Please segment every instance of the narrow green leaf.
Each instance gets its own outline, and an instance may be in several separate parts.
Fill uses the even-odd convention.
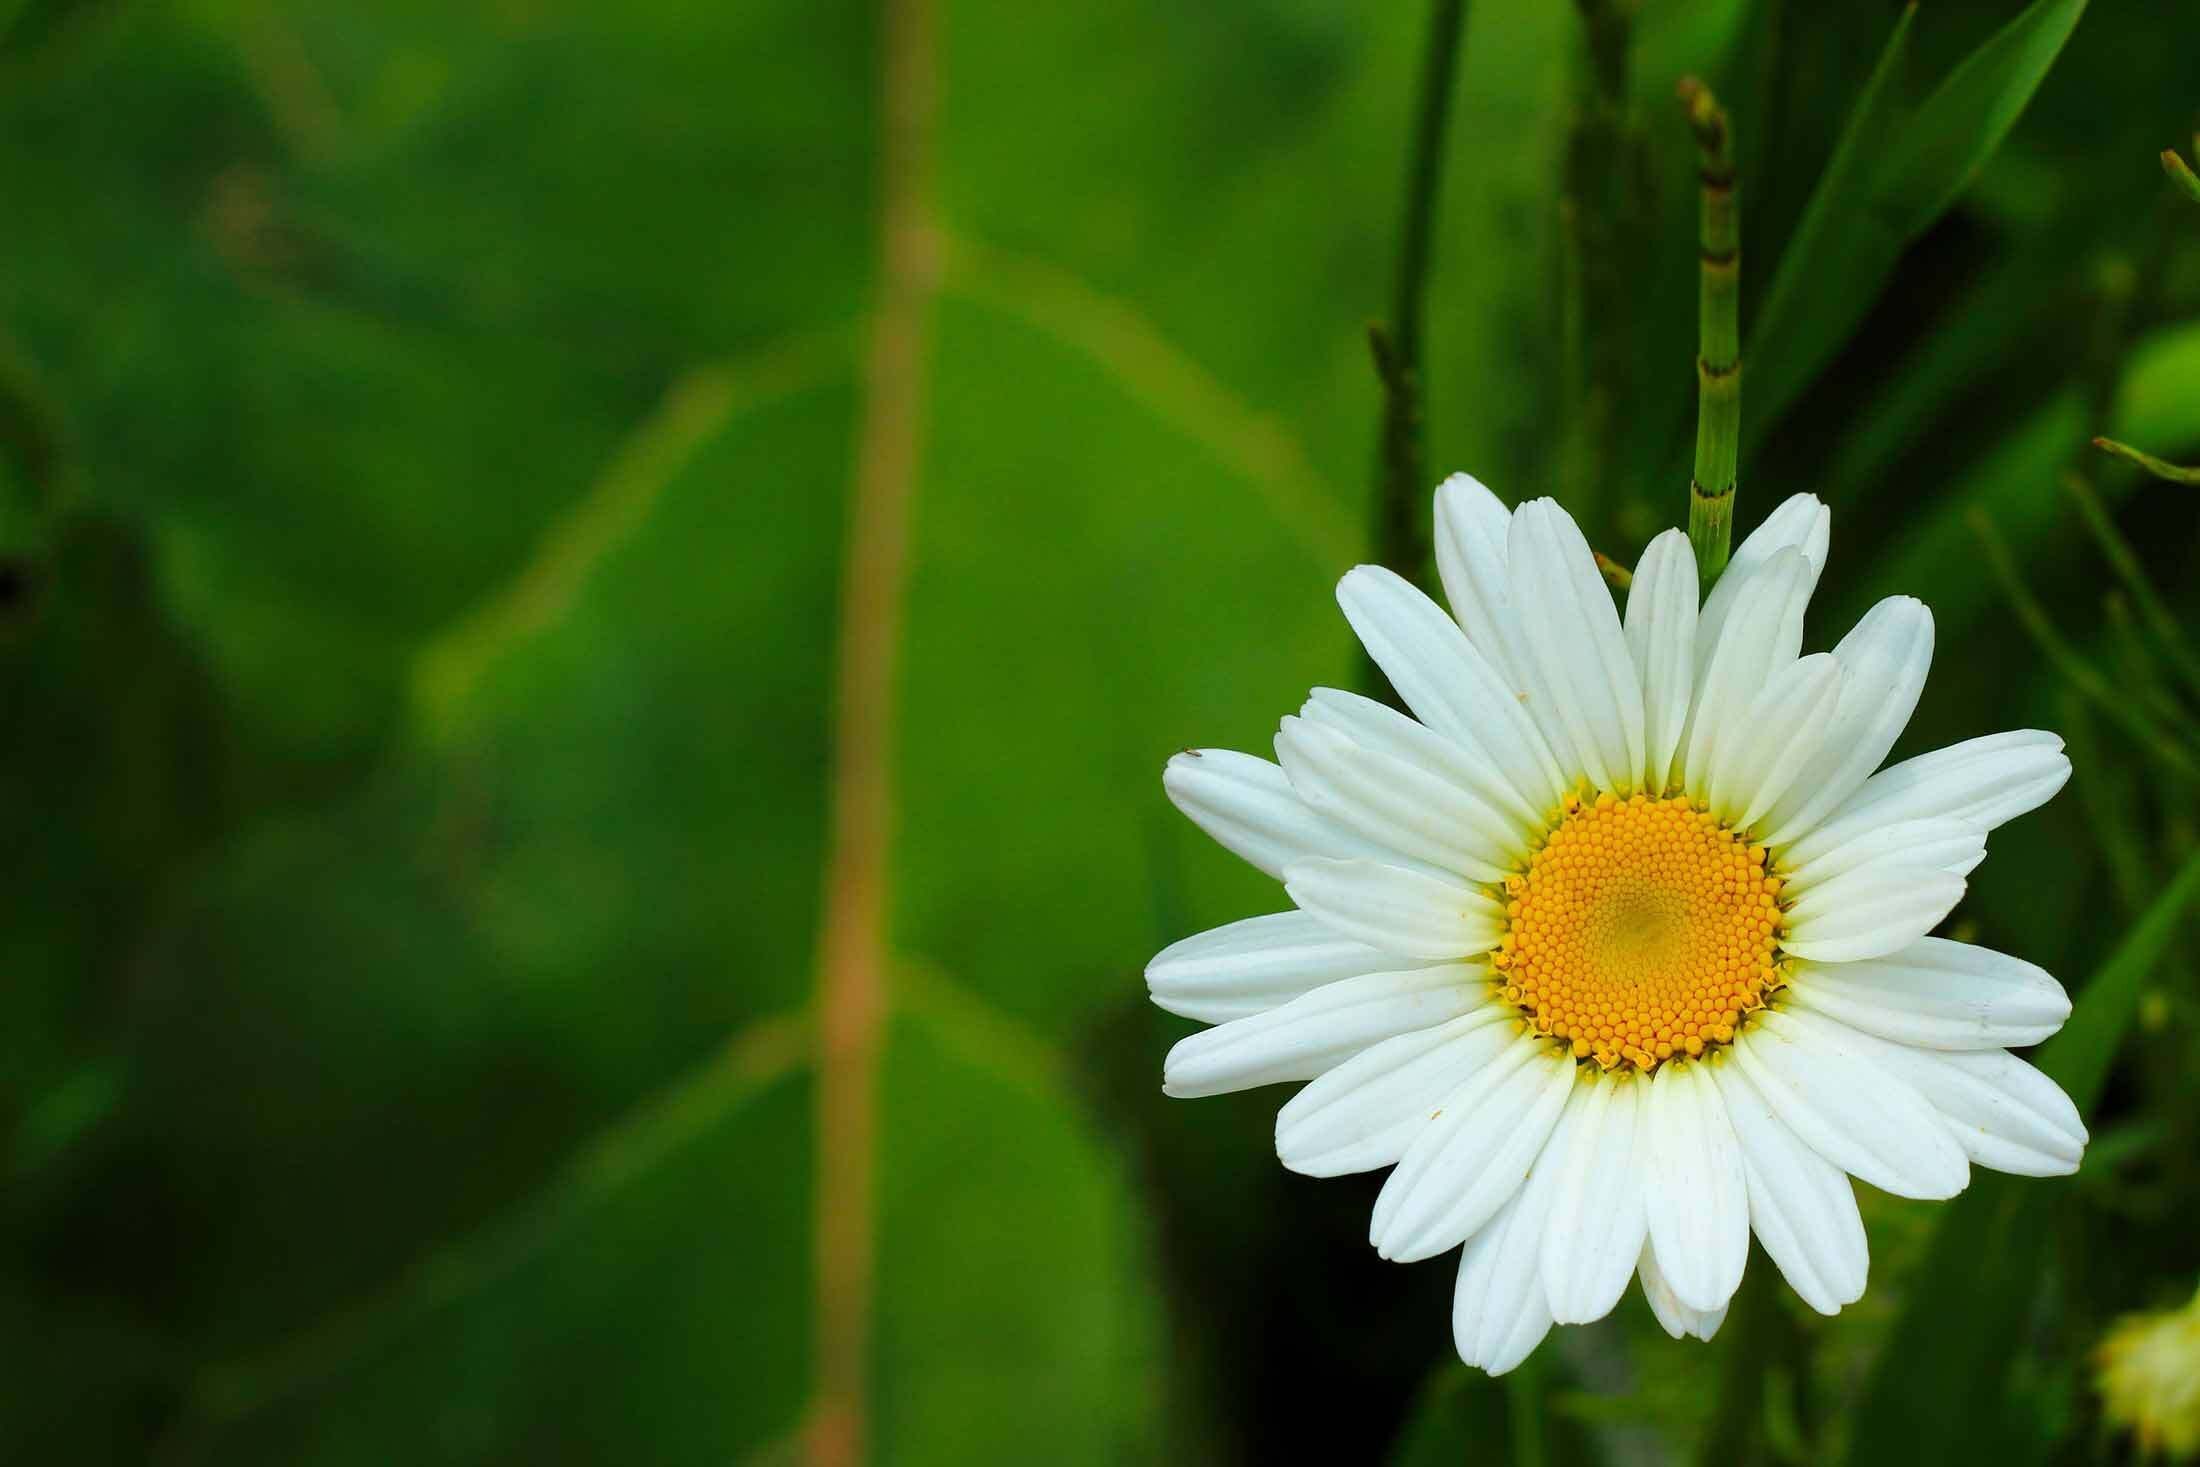
[[[1914,8],[1905,10],[1852,115],[1781,264],[1750,340],[1752,418],[1761,434],[1825,364],[1869,309],[1905,247],[1944,213],[1998,147],[2053,64],[2084,8],[2085,0],[2037,0],[1970,54],[1913,111],[1903,108],[1900,83]]]
[[[2084,10],[2087,0],[2036,0],[1961,62],[1915,112],[1882,174],[1875,202],[1907,236],[1916,236],[1950,206],[2000,144],[2050,70]]]
[[[1902,120],[1899,79],[1907,61],[1915,3],[1905,7],[1851,114],[1834,151],[1784,252],[1750,337],[1750,422],[1767,428],[1846,335],[1863,309],[1855,289],[1828,290],[1825,283],[1850,272],[1877,277],[1890,267],[1903,242],[1876,215],[1861,207],[1871,165],[1884,156]]]

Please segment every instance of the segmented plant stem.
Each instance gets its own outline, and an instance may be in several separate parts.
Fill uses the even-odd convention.
[[[1703,585],[1709,587],[1723,570],[1729,555],[1740,436],[1739,233],[1735,175],[1728,118],[1710,91],[1693,78],[1684,78],[1678,91],[1700,151],[1699,348],[1696,365],[1699,390],[1696,447],[1690,495],[1689,533]]]

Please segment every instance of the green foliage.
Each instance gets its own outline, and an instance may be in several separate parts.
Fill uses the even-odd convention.
[[[1906,5],[1852,112],[1779,269],[1751,343],[1751,358],[1766,363],[1752,383],[1758,423],[1771,425],[1855,328],[1905,248],[1948,209],[1994,153],[2049,71],[2082,14],[2087,0],[2035,0],[1946,75],[1923,100],[1911,105],[1903,93],[1915,4]]]
[[[855,1139],[820,1127],[817,1000],[851,546],[882,208],[885,29],[874,4],[31,3],[0,14],[0,647],[15,839],[0,896],[7,989],[3,1457],[35,1462],[788,1461],[816,1405],[818,1186]],[[2095,1160],[2074,1184],[1980,1185],[1943,1221],[1873,1198],[1874,1294],[1830,1322],[1772,1305],[1711,1350],[1668,1341],[1634,1302],[1497,1385],[1447,1363],[1451,1268],[1382,1265],[1363,1242],[1370,1184],[1284,1176],[1269,1154],[1275,1094],[1179,1105],[1156,1095],[1160,1055],[1187,1027],[1146,1007],[1138,969],[1167,940],[1284,901],[1167,810],[1155,776],[1179,746],[1262,748],[1308,687],[1360,675],[1330,588],[1368,550],[1378,399],[1363,328],[1386,307],[1421,13],[1275,1],[1225,8],[1126,0],[1015,8],[937,5],[931,232],[907,579],[885,612],[897,708],[880,753],[894,793],[883,865],[890,1004],[879,1020],[865,1412],[877,1461],[1666,1460],[1723,1440],[1805,1461],[1866,1451],[1895,1372],[2007,1362],[2005,1431],[2067,1457],[2089,1440],[2078,1370],[2099,1315],[2147,1300],[2200,1196],[2187,1074],[2200,1049],[2169,902],[2192,883],[2190,790],[2134,778],[2000,831],[1964,914],[1977,936],[2093,979],[2052,1062],[2096,1083],[2135,1022],[2170,1063],[2107,1070]],[[2133,667],[2056,477],[2103,431],[2188,460],[2200,444],[2199,264],[2188,217],[2156,234],[2154,153],[2189,124],[2190,78],[2140,20],[2059,0],[1906,13],[1707,0],[1638,7],[1617,74],[1592,68],[1574,6],[1476,0],[1470,9],[1434,234],[1423,385],[1430,469],[1469,468],[1514,500],[1562,488],[1616,558],[1685,513],[1693,384],[1696,160],[1670,95],[1682,72],[1707,76],[1734,113],[1752,314],[1738,536],[1791,489],[1817,488],[1837,514],[1815,644],[1881,594],[1921,594],[1940,615],[1941,659],[1914,741],[2060,718],[2059,683],[2025,661],[1965,517],[1989,514],[2082,655]],[[2193,617],[2191,504],[2102,460],[2102,494],[2173,616]]]

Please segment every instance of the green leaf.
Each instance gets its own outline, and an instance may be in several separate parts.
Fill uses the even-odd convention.
[[[1859,260],[1888,269],[1903,243],[1877,214],[1861,205],[1873,174],[1905,121],[1901,87],[1917,7],[1905,5],[1793,233],[1782,252],[1773,280],[1751,325],[1748,346],[1747,406],[1753,441],[1778,420],[1788,403],[1849,335],[1866,304],[1850,299],[1848,291],[1827,288],[1830,281],[1853,273]]]
[[[1877,175],[1872,207],[1888,215],[1906,235],[1912,238],[1950,207],[2000,145],[2055,62],[2086,7],[2086,0],[2035,0],[1952,70],[1911,116]]]
[[[1868,311],[1905,248],[1946,212],[1997,148],[2051,68],[2085,8],[2085,0],[2036,0],[1961,61],[1919,105],[1907,106],[1901,88],[1915,6],[1905,8],[1785,251],[1747,347],[1753,441],[1770,427],[1827,363]]]
[[[222,1367],[200,1382],[201,1413],[170,1439],[173,1461],[324,1463],[479,1459],[514,1454],[615,1461],[646,1443],[650,1461],[710,1463],[793,1447],[807,1398],[813,1091],[798,1066],[809,1040],[798,1028],[768,1022],[582,1150],[542,1195],[420,1262],[393,1293],[341,1315],[269,1357]],[[1150,1422],[1165,1384],[1155,1370],[1149,1298],[1134,1285],[1144,1244],[1122,1173],[1084,1134],[1049,1076],[1001,1057],[997,1037],[929,1014],[893,1026],[885,1070],[878,1424],[882,1455],[913,1463],[1050,1459],[1098,1464],[1151,1458]],[[972,1155],[1018,1157],[1008,1176],[968,1164]]]

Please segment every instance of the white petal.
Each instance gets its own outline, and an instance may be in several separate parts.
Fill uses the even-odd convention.
[[[1385,704],[1349,691],[1316,687],[1299,713],[1306,721],[1336,729],[1364,747],[1418,765],[1445,778],[1504,815],[1521,841],[1541,834],[1545,827],[1544,814],[1511,782],[1493,760],[1478,749],[1470,752],[1459,740],[1441,734]]]
[[[1807,834],[1849,798],[1875,770],[1908,723],[1926,679],[1933,651],[1934,629],[1930,610],[1912,597],[1890,597],[1876,604],[1832,652],[1843,668],[1843,690],[1819,752],[1767,818],[1768,844],[1781,845]]]
[[[2037,965],[1983,947],[1928,937],[1877,960],[1826,966],[1800,964],[1791,985],[1791,1003],[1882,1038],[1923,1048],[1967,1050],[2030,1046],[2056,1032],[2071,1013],[2071,1001],[2061,984]]]
[[[1799,1012],[1770,1012],[1757,1017],[1730,1048],[1735,1062],[1777,1116],[1818,1154],[1858,1178],[1897,1196],[1939,1200],[1956,1195],[1969,1181],[1966,1155],[1932,1107],[1913,1087],[1866,1059],[1842,1031]]]
[[[1536,1270],[1536,1247],[1542,1223],[1550,1208],[1550,1187],[1538,1187],[1532,1178],[1464,1245],[1455,1286],[1453,1320],[1455,1345],[1463,1361],[1498,1376],[1517,1366],[1549,1332],[1552,1320]]]
[[[1284,866],[1310,856],[1340,857],[1378,854],[1380,849],[1307,806],[1278,766],[1251,755],[1220,748],[1179,753],[1170,759],[1164,773],[1164,788],[1173,803],[1216,841],[1267,874],[1280,877]]]
[[[1745,583],[1780,551],[1791,547],[1797,549],[1804,559],[1806,570],[1805,600],[1813,592],[1826,561],[1830,534],[1830,512],[1814,495],[1797,494],[1784,501],[1732,552],[1727,567],[1704,602],[1698,628],[1696,665],[1699,681]]]
[[[1413,1141],[1377,1196],[1369,1238],[1383,1257],[1401,1262],[1427,1258],[1457,1245],[1482,1227],[1524,1182],[1576,1080],[1573,1059],[1547,1040],[1524,1034],[1444,1102],[1441,1112]]]
[[[1306,1175],[1335,1176],[1394,1164],[1449,1096],[1511,1044],[1515,1036],[1507,1020],[1518,1016],[1509,1005],[1488,1003],[1446,1024],[1384,1040],[1312,1081],[1281,1109],[1276,1124],[1276,1150],[1285,1167]]]
[[[1646,787],[1656,794],[1667,782],[1687,715],[1693,683],[1698,611],[1698,572],[1690,543],[1682,530],[1672,528],[1655,537],[1645,549],[1634,572],[1625,612],[1624,633],[1641,683],[1645,716]]]
[[[1804,765],[1818,752],[1841,687],[1841,667],[1830,654],[1816,654],[1791,663],[1779,670],[1756,696],[1744,718],[1726,725],[1712,758],[1706,781],[1712,811],[1737,829],[1749,829],[1791,785]]]
[[[1460,958],[1489,950],[1502,936],[1503,908],[1485,894],[1458,883],[1373,860],[1312,860],[1295,863],[1282,873],[1291,900],[1342,937],[1415,957]]]
[[[1847,962],[1883,956],[1904,947],[1931,931],[1960,900],[1967,886],[1963,878],[1948,871],[1885,861],[1851,870],[1814,887],[1789,908],[1781,948],[1793,956],[1823,962]]]
[[[1402,972],[1364,975],[1331,983],[1266,1012],[1227,1022],[1184,1038],[1171,1049],[1165,1061],[1164,1092],[1174,1098],[1192,1098],[1228,1093],[1278,1082],[1313,1079],[1384,1039],[1445,1023],[1486,1002],[1487,970],[1452,963]]]
[[[1646,1240],[1637,1267],[1645,1297],[1659,1323],[1673,1339],[1679,1339],[1690,1336],[1707,1341],[1715,1335],[1727,1312],[1724,1304],[1714,1311],[1701,1311],[1690,1308],[1676,1296],[1660,1271],[1653,1244]]]
[[[2030,1064],[2000,1049],[1961,1052],[1921,1049],[1861,1035],[1854,1036],[1876,1064],[1912,1085],[1934,1108],[1974,1164],[2027,1177],[2068,1175],[2078,1168],[2089,1136],[2075,1105],[2054,1081]]]
[[[1507,580],[1507,539],[1511,514],[1497,496],[1469,474],[1451,474],[1436,490],[1434,514],[1434,550],[1440,582],[1455,617],[1471,641],[1506,681],[1517,682],[1512,662],[1511,640],[1514,633]]]
[[[1829,1316],[1863,1295],[1868,1273],[1868,1243],[1848,1175],[1802,1142],[1775,1114],[1736,1063],[1717,1064],[1714,1071],[1740,1146],[1748,1189],[1751,1224],[1766,1252],[1799,1296],[1814,1309]]]
[[[1499,882],[1516,863],[1521,841],[1506,820],[1477,798],[1421,766],[1361,746],[1337,730],[1286,715],[1276,739],[1277,757],[1296,791],[1315,810],[1378,845],[1416,861],[1481,882]]]
[[[1688,730],[1684,736],[1683,771],[1688,792],[1700,798],[1707,792],[1713,754],[1726,727],[1746,719],[1757,694],[1786,666],[1796,660],[1801,645],[1803,617],[1814,575],[1801,550],[1781,549],[1745,580],[1734,598],[1727,630],[1697,677]],[[1722,588],[1735,577],[1731,569],[1720,583]]]
[[[1645,1195],[1647,1226],[1664,1277],[1683,1304],[1700,1311],[1722,1309],[1740,1282],[1748,1252],[1748,1202],[1740,1155],[1724,1103],[1705,1065],[1669,1060],[1652,1077],[1643,1117],[1643,1136],[1646,1144]]]
[[[1584,757],[1584,771],[1599,788],[1625,795],[1634,791],[1645,761],[1641,688],[1614,603],[1595,566],[1594,556],[1574,521],[1553,500],[1541,499],[1522,506],[1513,516],[1508,539],[1508,564],[1514,611],[1573,747]]]
[[[1965,820],[1940,817],[1899,823],[1872,828],[1784,873],[1784,896],[1792,901],[1826,881],[1875,864],[1919,866],[1965,876],[1985,858],[1985,829]]]
[[[1593,1076],[1579,1087],[1567,1113],[1575,1132],[1544,1232],[1541,1269],[1551,1314],[1560,1323],[1586,1323],[1604,1317],[1618,1301],[1636,1265],[1647,1230],[1644,1197],[1644,1143],[1638,1129],[1639,1102],[1649,1086],[1635,1080]]]
[[[2033,729],[1979,737],[1901,762],[1872,776],[1821,826],[1799,840],[1784,854],[1785,861],[1797,866],[1871,828],[1934,816],[1963,819],[1989,830],[2046,802],[2068,778],[2070,767],[2059,736]]]
[[[1547,809],[1558,800],[1566,784],[1551,751],[1510,684],[1470,642],[1452,618],[1416,588],[1383,567],[1361,566],[1348,573],[1338,585],[1338,601],[1367,651],[1421,721],[1495,764],[1536,810]]]
[[[1209,1023],[1219,1023],[1268,1010],[1328,983],[1372,972],[1401,971],[1437,962],[1388,953],[1338,937],[1309,914],[1292,911],[1242,920],[1185,938],[1164,949],[1148,964],[1145,975],[1154,1003],[1169,1012]]]

